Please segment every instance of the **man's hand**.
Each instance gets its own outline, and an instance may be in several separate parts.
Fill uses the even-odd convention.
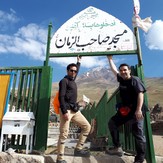
[[[69,119],[69,115],[70,114],[66,113],[64,115],[63,113],[63,117],[67,122]]]
[[[143,115],[141,110],[136,111],[138,110],[136,110],[135,115],[137,120],[139,120],[143,119]]]
[[[78,54],[77,58],[77,62],[81,62],[82,56],[79,56]]]
[[[113,56],[111,55],[107,55],[108,60],[112,59]]]

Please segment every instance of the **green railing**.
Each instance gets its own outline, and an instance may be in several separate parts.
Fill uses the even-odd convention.
[[[52,71],[51,67],[47,66],[43,66],[41,67],[18,67],[4,68],[0,68],[0,72],[11,72],[14,74],[13,77],[13,81],[11,84],[11,89],[9,103],[9,111],[22,112],[22,111],[29,112],[29,111],[34,113],[36,124],[35,122],[34,135],[33,148],[39,150],[45,150],[47,145],[48,126],[48,122],[50,103],[51,92],[52,76]],[[16,149],[21,149],[25,148],[25,136],[23,136],[22,140],[19,136],[16,141],[16,138],[14,134],[11,139],[11,146],[15,146],[18,148]]]

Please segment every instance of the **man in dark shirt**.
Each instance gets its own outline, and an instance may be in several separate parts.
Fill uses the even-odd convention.
[[[109,129],[111,134],[114,147],[106,151],[109,154],[122,156],[123,155],[123,151],[121,147],[121,145],[119,141],[119,134],[118,127],[129,121],[132,125],[132,131],[135,138],[135,145],[137,154],[136,154],[134,163],[143,163],[145,157],[146,141],[143,131],[144,117],[145,110],[144,99],[144,92],[146,92],[146,90],[142,82],[138,77],[134,76],[131,75],[131,70],[128,64],[121,64],[119,67],[119,72],[117,69],[112,59],[112,56],[108,56],[109,63],[111,68],[113,72],[117,78],[117,80],[119,83],[119,88],[121,100],[121,103],[117,105],[117,112],[110,120],[108,126],[109,124]]]
[[[57,163],[67,163],[63,158],[64,154],[65,142],[68,136],[69,128],[70,123],[71,121],[77,124],[81,129],[81,131],[78,142],[74,151],[74,156],[88,157],[90,156],[90,152],[88,150],[84,150],[83,147],[85,141],[90,131],[91,127],[89,123],[79,110],[77,104],[77,86],[75,82],[76,77],[80,67],[80,63],[81,57],[77,57],[77,64],[72,63],[67,66],[67,74],[59,83],[59,91],[60,111],[60,134],[58,142],[58,146]]]

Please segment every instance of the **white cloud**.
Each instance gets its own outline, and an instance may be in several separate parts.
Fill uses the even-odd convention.
[[[19,29],[17,33],[16,32],[13,36],[7,35],[0,35],[0,41],[1,39],[0,46],[0,53],[12,53],[16,54],[29,56],[31,58],[35,60],[39,60],[44,61],[46,57],[46,50],[47,34],[47,30],[35,24],[29,24],[26,26],[24,26]],[[107,61],[105,57],[82,57],[82,66],[88,68],[99,66],[103,66],[107,65]],[[52,58],[49,60],[62,66],[68,65],[67,64],[75,62],[76,64],[76,57],[66,57],[62,58]]]
[[[106,66],[108,63],[106,59],[106,57],[84,57],[83,55],[82,60],[82,67],[89,68],[101,66]],[[59,64],[62,66],[68,65],[70,63],[76,63],[77,59],[77,57],[65,57],[63,58],[54,58],[50,59],[51,61]]]
[[[45,44],[47,41],[47,30],[46,30],[43,28],[42,28],[39,26],[33,23],[29,24],[27,26],[21,27],[15,35],[15,36],[20,37],[24,39],[30,39],[39,41]]]
[[[9,28],[11,28],[13,24],[18,22],[20,19],[16,16],[16,12],[12,9],[10,9],[10,13],[7,13],[1,10],[0,11],[0,31],[5,31]]]
[[[163,50],[163,21],[161,20],[156,20],[152,25],[152,26],[147,34],[144,34],[145,38],[145,42],[147,47],[151,50]]]
[[[18,30],[15,34],[11,35],[8,35],[0,34],[0,41],[1,39],[0,46],[0,51],[1,55],[5,53],[11,53],[19,55],[25,55],[35,60],[39,60],[44,61],[46,57],[46,53],[47,33],[47,29],[45,29],[37,25],[37,24],[32,23],[18,29]],[[104,66],[108,63],[106,63],[106,58],[98,57],[83,57],[82,60],[82,66],[88,68],[99,66]],[[64,66],[70,63],[75,62],[76,64],[76,57],[65,57],[63,58],[55,58],[49,59],[54,63],[56,63],[62,66]],[[2,15],[4,14],[1,10]],[[14,14],[14,11],[11,12]],[[9,18],[5,20],[9,20]],[[0,23],[1,25],[1,21]]]
[[[32,23],[18,29],[18,30],[15,34],[11,35],[4,34],[0,33],[0,41],[1,39],[0,46],[0,54],[2,55],[6,53],[6,54],[25,55],[32,59],[37,60],[45,61],[46,57],[46,50],[47,38],[48,30],[36,24]],[[104,66],[108,65],[106,57],[83,57],[82,60],[82,67],[89,68],[100,66]],[[0,27],[4,26],[8,23],[13,24],[19,21],[19,18],[16,17],[16,12],[12,9],[10,9],[10,13],[7,13],[0,10]],[[65,57],[63,58],[51,58],[50,61],[54,63],[56,63],[62,66],[64,66],[70,63],[75,62],[76,64],[76,57]],[[2,32],[2,28],[0,31]]]
[[[47,30],[44,29],[35,24],[30,24],[28,25],[23,27],[19,29],[17,33],[16,32],[13,36],[7,35],[0,35],[0,41],[1,39],[0,46],[0,53],[11,53],[23,55],[26,55],[33,59],[37,60],[41,60],[44,61],[45,59],[45,55],[47,36]]]

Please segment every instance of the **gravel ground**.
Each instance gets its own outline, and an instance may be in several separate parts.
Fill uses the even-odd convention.
[[[56,147],[57,139],[58,139],[57,135],[53,135],[53,130],[49,129],[50,133],[48,137],[48,146],[47,150],[43,153],[37,151],[33,151],[33,153],[28,155],[24,154],[18,154],[11,150],[10,152],[0,152],[0,163],[55,163],[57,150]],[[72,142],[68,144],[72,147],[70,148],[66,147],[65,150],[65,161],[66,159],[68,163],[109,163],[107,162],[116,163],[132,163],[134,158],[132,155],[125,155],[122,157],[110,156],[101,151],[91,151],[91,157],[89,158],[74,157],[73,154],[75,141]],[[154,134],[153,137],[153,141],[155,150],[156,160],[157,163],[163,163],[163,137],[162,130],[163,131],[163,127],[155,124],[153,127]],[[85,145],[89,147],[89,144]],[[26,151],[22,152],[25,153],[25,152]]]

